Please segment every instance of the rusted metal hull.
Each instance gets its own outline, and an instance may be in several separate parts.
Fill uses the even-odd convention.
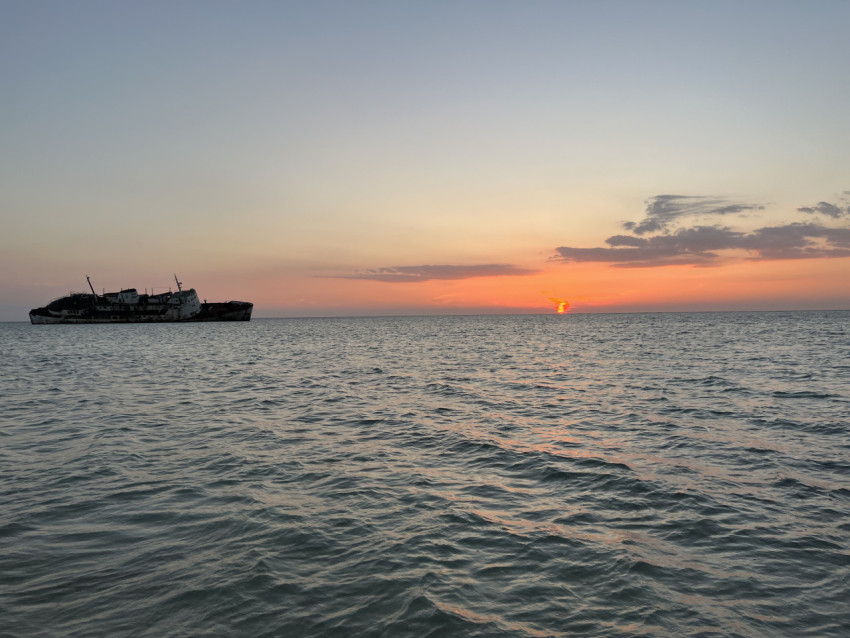
[[[187,321],[249,321],[251,317],[253,306],[251,302],[229,301],[231,302],[211,303],[203,303],[201,312],[197,315]]]
[[[123,314],[119,313],[112,313],[101,316],[81,316],[65,317],[52,315],[46,312],[46,308],[31,309],[29,316],[32,324],[84,324],[107,323],[165,323],[188,322],[217,322],[250,321],[253,307],[249,302],[225,302],[227,303],[203,304],[201,312],[191,317],[185,318],[172,318],[155,313],[136,312]]]

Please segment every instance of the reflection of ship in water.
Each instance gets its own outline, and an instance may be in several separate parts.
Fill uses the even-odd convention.
[[[200,301],[195,289],[183,290],[175,274],[178,291],[158,294],[139,294],[135,288],[97,295],[87,275],[91,293],[73,293],[50,302],[47,306],[31,310],[29,314],[32,324],[70,324],[223,321],[250,321],[253,306],[251,302],[234,301],[209,303]]]

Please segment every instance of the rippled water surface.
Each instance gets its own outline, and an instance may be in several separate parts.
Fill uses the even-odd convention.
[[[850,312],[823,312],[258,320],[245,324],[66,326],[0,325],[0,634],[7,636],[848,636],[850,626]]]

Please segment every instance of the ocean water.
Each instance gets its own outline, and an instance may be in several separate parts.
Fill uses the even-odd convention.
[[[66,326],[0,325],[0,636],[27,636],[850,636],[850,312],[796,312],[261,320],[237,324]]]

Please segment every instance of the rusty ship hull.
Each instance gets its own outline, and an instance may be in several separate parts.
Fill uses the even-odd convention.
[[[178,291],[159,294],[140,294],[132,288],[113,293],[96,294],[89,280],[92,293],[73,293],[52,301],[44,307],[32,309],[29,313],[31,324],[86,324],[109,323],[157,323],[250,321],[253,305],[249,302],[237,301],[202,303],[194,289],[183,290],[178,281]]]

